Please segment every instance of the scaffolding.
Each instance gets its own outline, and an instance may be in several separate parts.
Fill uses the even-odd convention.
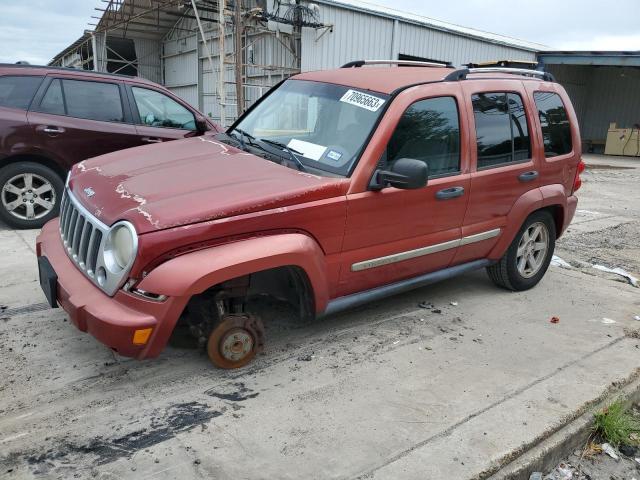
[[[320,29],[329,27],[318,20],[317,11],[294,0],[283,3],[279,0],[102,0],[102,6],[95,8],[100,14],[81,38],[54,58],[50,64],[100,71],[138,75],[163,84],[180,94],[187,86],[169,80],[167,64],[174,64],[177,56],[184,55],[184,50],[168,51],[168,44],[195,39],[195,52],[197,60],[197,99],[185,98],[225,126],[274,84],[300,71],[300,50],[302,26]],[[255,54],[258,49],[261,53],[260,58]]]

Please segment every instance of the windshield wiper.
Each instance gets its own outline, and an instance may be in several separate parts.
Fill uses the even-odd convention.
[[[237,127],[230,131],[233,133],[234,131],[239,133],[239,136],[237,138],[241,145],[244,150],[246,150],[246,144],[245,139],[246,137],[249,141],[248,143],[251,145],[256,146],[255,139],[253,136],[241,129]]]
[[[303,155],[302,153],[289,147],[285,144],[280,142],[268,139],[259,139],[259,141],[272,145],[276,147],[280,148],[287,153],[297,166],[299,171],[308,171],[304,165],[296,155]]]

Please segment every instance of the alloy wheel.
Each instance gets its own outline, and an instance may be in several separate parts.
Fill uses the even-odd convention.
[[[520,275],[525,278],[530,278],[537,274],[543,266],[549,247],[549,232],[547,226],[541,222],[537,222],[530,225],[523,233],[519,242],[516,255],[516,266]]]
[[[33,173],[22,173],[11,178],[3,185],[0,194],[2,205],[9,214],[21,220],[25,220],[29,221],[41,218],[47,215],[55,208],[56,202],[56,195],[55,190],[51,182],[44,177]]]

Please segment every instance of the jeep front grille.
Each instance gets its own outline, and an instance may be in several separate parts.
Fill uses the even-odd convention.
[[[61,205],[60,212],[60,229],[62,241],[70,257],[83,272],[90,277],[94,277],[99,250],[104,232],[108,229],[107,227],[93,217],[86,215],[71,199],[69,192],[65,191]]]
[[[59,223],[61,240],[68,256],[79,269],[97,286],[111,297],[120,288],[126,279],[129,270],[123,270],[119,272],[114,272],[105,268],[103,256],[104,242],[110,227],[101,222],[84,207],[78,201],[68,188],[66,188],[61,202]],[[98,269],[104,269],[104,275],[99,280]]]

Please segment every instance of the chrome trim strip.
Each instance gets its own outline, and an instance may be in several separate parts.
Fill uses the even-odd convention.
[[[464,237],[461,239],[460,246],[461,246],[493,238],[499,235],[502,229],[498,228],[492,230],[483,232],[476,234]]]
[[[460,239],[453,240],[416,249],[367,260],[352,264],[351,271],[356,272],[373,268],[423,256],[474,243],[496,237],[500,234],[501,229],[500,228],[464,237]]]
[[[351,270],[355,272],[377,267],[410,259],[438,252],[457,247],[461,243],[459,239],[450,241],[421,248],[380,257],[355,263],[351,266]]]

